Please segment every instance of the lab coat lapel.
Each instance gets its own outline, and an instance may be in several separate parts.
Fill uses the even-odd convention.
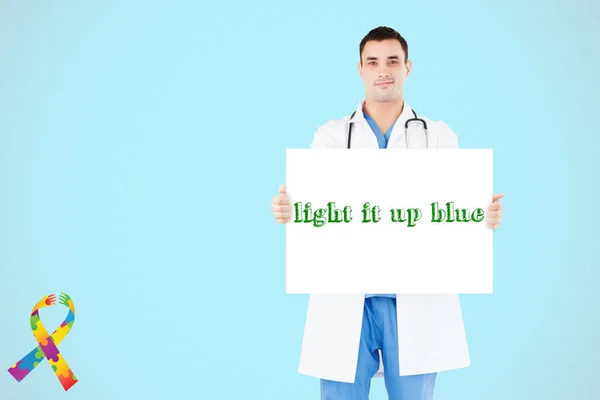
[[[379,148],[379,144],[375,135],[365,118],[363,112],[364,100],[358,104],[353,117],[348,120],[354,124],[351,139],[351,148],[355,149],[358,148]]]
[[[405,124],[407,120],[414,117],[412,110],[408,103],[405,101],[401,115],[398,118],[392,129],[388,143],[388,148],[406,148],[405,131]]]
[[[364,116],[363,109],[365,101],[363,100],[358,104],[353,117],[348,120],[354,123],[352,134],[352,148],[379,148],[379,144],[375,135]],[[387,148],[406,148],[405,133],[405,124],[407,120],[414,117],[412,110],[408,103],[405,101],[401,115],[399,116],[392,129]]]

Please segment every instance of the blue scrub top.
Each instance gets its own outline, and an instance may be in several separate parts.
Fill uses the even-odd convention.
[[[381,149],[386,149],[389,141],[389,137],[394,126],[395,122],[392,125],[384,135],[371,117],[364,113],[365,118],[375,135],[378,141],[379,147]],[[366,298],[373,297],[389,297],[396,298],[395,294],[366,294],[365,296]]]

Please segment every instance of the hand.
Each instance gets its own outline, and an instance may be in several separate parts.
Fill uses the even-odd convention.
[[[32,311],[32,313],[41,308],[54,305],[56,301],[56,297],[55,294],[49,294],[51,295],[44,296],[34,307]]]
[[[499,226],[502,218],[503,210],[502,205],[500,199],[505,196],[502,194],[493,194],[493,201],[490,205],[488,209],[487,219],[489,228],[495,229]]]
[[[290,218],[291,208],[289,199],[286,196],[286,189],[284,185],[281,185],[279,189],[279,195],[275,196],[272,201],[271,209],[273,210],[275,219],[278,223],[283,224],[289,222]]]
[[[59,304],[60,304],[67,306],[74,314],[74,307],[73,302],[70,297],[70,296],[63,292],[59,297]]]

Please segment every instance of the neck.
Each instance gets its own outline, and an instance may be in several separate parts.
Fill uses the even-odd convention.
[[[370,99],[366,99],[363,109],[378,125],[380,121],[385,124],[389,121],[396,121],[402,112],[404,107],[404,99],[401,97],[393,101],[387,102],[377,102]]]

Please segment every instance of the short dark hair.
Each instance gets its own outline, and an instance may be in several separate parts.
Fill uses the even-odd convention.
[[[359,50],[359,57],[362,63],[362,53],[365,46],[368,41],[381,41],[390,39],[394,39],[399,41],[405,54],[405,63],[408,59],[408,45],[405,39],[395,30],[389,27],[384,26],[380,26],[373,29],[364,37],[360,43]]]

